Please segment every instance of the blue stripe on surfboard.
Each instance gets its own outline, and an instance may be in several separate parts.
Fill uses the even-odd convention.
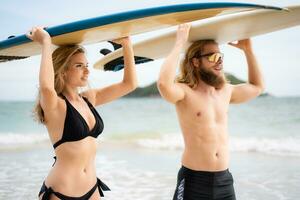
[[[52,27],[46,28],[47,31],[50,35],[52,37],[68,33],[100,26],[121,22],[130,20],[152,16],[180,12],[205,9],[222,8],[237,7],[244,8],[262,8],[269,9],[282,10],[282,8],[272,6],[268,6],[257,4],[241,3],[219,2],[215,2],[213,3],[200,3],[184,4],[165,6],[144,9],[124,12],[92,18],[78,21],[60,25]],[[19,45],[25,43],[31,42],[31,40],[27,38],[25,34],[18,36],[7,39],[0,42],[0,50]]]

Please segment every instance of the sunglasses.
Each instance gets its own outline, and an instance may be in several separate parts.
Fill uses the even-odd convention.
[[[215,53],[210,53],[198,56],[198,58],[203,57],[207,57],[208,61],[213,63],[217,63],[220,59],[223,60],[224,56],[224,54],[222,53],[217,52]]]

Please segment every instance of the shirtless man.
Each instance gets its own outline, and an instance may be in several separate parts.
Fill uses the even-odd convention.
[[[252,49],[251,42],[249,39],[238,41],[238,43],[228,43],[231,45],[242,50],[246,57],[248,65],[249,82],[244,84],[232,85],[226,81],[223,70],[223,55],[220,51],[218,44],[212,40],[205,40],[194,42],[189,48],[186,53],[180,69],[180,73],[174,82],[180,53],[182,49],[186,44],[188,37],[190,28],[190,24],[183,24],[178,27],[176,42],[172,50],[162,65],[158,82],[158,86],[160,93],[164,99],[171,103],[175,104],[179,121],[183,135],[185,146],[182,158],[182,166],[178,174],[177,185],[173,200],[236,200],[233,184],[233,178],[228,169],[229,163],[229,156],[227,118],[228,107],[230,103],[242,103],[254,98],[261,94],[264,88],[261,72]]]

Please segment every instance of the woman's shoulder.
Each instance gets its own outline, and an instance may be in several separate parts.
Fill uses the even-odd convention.
[[[95,93],[96,94],[94,90],[93,89],[89,89],[89,90],[84,91],[79,94],[84,98],[86,98],[94,107],[95,105],[96,97]]]

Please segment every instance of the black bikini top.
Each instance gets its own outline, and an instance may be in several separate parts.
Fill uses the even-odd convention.
[[[67,109],[66,110],[66,114],[63,131],[62,138],[53,145],[54,149],[60,145],[66,142],[77,141],[81,140],[89,136],[96,138],[101,134],[104,128],[104,125],[102,120],[100,116],[96,110],[90,102],[84,97],[83,98],[85,102],[86,102],[93,114],[95,118],[95,123],[94,127],[90,131],[88,125],[85,120],[81,115],[72,105],[67,99],[66,97],[62,95],[66,102]]]

